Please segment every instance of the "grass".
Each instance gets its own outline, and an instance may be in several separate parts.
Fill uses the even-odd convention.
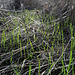
[[[70,56],[69,64],[67,72],[67,75],[69,74],[70,69],[72,61],[72,56],[73,44],[73,37],[72,39],[73,35],[73,31],[72,24],[70,24],[71,34],[71,45]]]
[[[29,75],[31,75],[31,65],[30,63],[29,70]]]
[[[3,31],[2,36],[2,41],[1,42],[4,48],[5,48],[6,37],[5,32],[6,31]]]
[[[9,51],[7,52],[11,52],[10,64],[11,63],[12,65],[13,59],[13,50],[19,49],[20,47],[20,56],[23,57],[24,55],[24,59],[30,61],[34,60],[33,55],[36,59],[36,56],[41,56],[37,58],[39,58],[38,65],[39,65],[38,68],[38,75],[41,75],[41,65],[42,67],[41,63],[45,65],[44,61],[45,62],[49,65],[48,66],[46,69],[48,69],[46,74],[49,75],[49,74],[52,75],[53,70],[54,72],[55,67],[53,69],[54,64],[55,66],[56,61],[57,60],[54,60],[55,57],[53,56],[57,55],[57,57],[60,53],[60,50],[62,56],[58,62],[60,65],[60,60],[61,62],[61,64],[62,68],[60,73],[57,74],[60,75],[69,75],[69,74],[71,67],[72,67],[72,75],[74,75],[73,56],[72,57],[73,50],[75,47],[75,32],[71,22],[70,21],[70,26],[69,23],[69,18],[67,18],[64,22],[64,27],[68,27],[68,26],[70,27],[71,39],[70,54],[68,63],[69,63],[67,68],[66,65],[67,63],[65,61],[66,57],[65,59],[65,54],[63,54],[64,50],[66,46],[65,42],[66,42],[64,38],[64,34],[63,27],[61,27],[59,22],[56,24],[54,21],[52,24],[51,20],[52,22],[55,18],[54,16],[50,16],[46,15],[46,17],[39,15],[37,13],[35,18],[35,14],[30,14],[30,11],[28,10],[26,10],[25,13],[21,13],[20,16],[21,14],[21,19],[25,21],[23,22],[21,21],[21,24],[20,24],[20,20],[19,22],[16,18],[14,19],[13,20],[15,25],[11,25],[13,29],[9,32],[9,37],[7,34],[5,30],[5,28],[2,33],[1,48],[4,48],[5,51],[6,46]],[[35,23],[34,22],[34,20],[38,20],[41,19],[41,24],[44,25],[45,30],[44,31],[40,24],[39,29],[38,31],[42,33],[43,34],[43,38],[41,35],[41,33],[38,37],[36,34],[33,34],[32,30],[31,30],[33,26],[34,23],[35,24],[34,26],[38,25]],[[35,48],[34,45],[37,46],[34,44],[37,44],[40,40],[41,42],[41,38],[43,39],[42,42],[41,47],[38,45],[39,46]],[[46,62],[44,58],[45,57],[42,57],[41,51],[43,51],[48,54],[44,56],[48,57],[47,58]],[[31,75],[32,75],[32,68],[33,68],[31,64],[29,64],[29,70],[28,74]],[[17,74],[15,75],[20,75],[19,72],[18,72],[12,67],[14,71]],[[19,27],[17,31],[15,31],[15,29],[18,25]],[[10,23],[9,22],[7,28],[11,27],[10,26]],[[15,16],[17,16],[20,14],[15,13]],[[9,47],[8,47],[6,42],[8,41]],[[57,47],[62,47],[62,49],[61,50]],[[4,19],[4,23],[6,21],[5,17]],[[50,29],[47,28],[51,25]],[[21,47],[26,46],[24,49]],[[12,13],[8,12],[9,15]],[[8,36],[9,40],[6,39]],[[73,33],[74,31],[74,35],[73,37]],[[39,40],[39,36],[41,36],[40,38]],[[45,41],[44,43],[43,41],[44,39]],[[36,51],[36,49],[37,48],[38,51]],[[43,58],[44,60],[42,63]],[[25,18],[22,17],[25,16]],[[29,29],[29,31],[26,30]],[[57,48],[57,50],[54,49]],[[36,54],[40,53],[39,54],[39,55]],[[68,46],[67,49],[68,51]],[[40,18],[38,17],[40,16]],[[19,25],[21,25],[22,24],[22,26]],[[22,30],[23,32],[21,32]],[[21,34],[23,33],[23,35]],[[74,40],[73,38],[74,36]],[[56,51],[56,55],[55,53]],[[42,60],[40,59],[42,58]],[[59,59],[58,57],[57,59]],[[50,43],[52,44],[49,44]],[[22,64],[22,61],[21,62]],[[72,66],[71,65],[72,63]]]
[[[39,61],[39,75],[40,75],[40,59]]]

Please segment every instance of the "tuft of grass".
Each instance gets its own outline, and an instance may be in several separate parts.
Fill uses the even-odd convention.
[[[20,73],[18,72],[12,67],[16,74],[16,75],[20,75]]]
[[[21,49],[22,45],[21,40],[20,43],[20,53],[22,57],[22,47]]]
[[[71,65],[72,61],[72,57],[73,45],[73,30],[72,23],[70,23],[71,35],[71,45],[70,56],[69,64],[68,68],[67,73],[66,75],[70,74],[69,73],[69,72]]]
[[[34,49],[31,41],[29,37],[29,43],[30,41],[31,48],[33,51],[34,53]],[[30,52],[31,54],[31,51]]]
[[[20,33],[20,26],[19,29],[17,36],[17,41],[18,47],[19,49],[20,38],[19,39]]]
[[[10,63],[12,63],[13,59],[12,60],[13,55],[13,51],[12,49],[11,60],[10,58]]]
[[[2,38],[1,43],[4,49],[5,47],[6,38],[5,29],[2,34]]]
[[[31,63],[29,66],[29,75],[31,75]]]
[[[39,61],[39,75],[40,75],[40,59]]]
[[[49,64],[51,65],[52,64],[51,61],[51,53],[49,51]]]
[[[66,74],[66,68],[65,70],[64,60],[65,58],[63,54],[62,55],[62,60],[61,61],[63,66],[62,71],[63,73],[64,71],[64,75]],[[62,54],[64,50],[64,41],[63,30],[62,31]]]

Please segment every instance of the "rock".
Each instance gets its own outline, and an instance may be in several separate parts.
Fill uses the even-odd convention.
[[[21,5],[20,0],[14,0],[13,6],[14,4],[15,9],[20,9]]]
[[[0,25],[2,25],[2,21],[0,21]]]
[[[25,7],[25,8],[30,10],[35,8],[39,6],[40,2],[39,4],[39,0],[21,0],[21,2]]]
[[[4,9],[8,9],[8,8],[11,2],[12,4],[14,2],[14,0],[0,0],[0,8]]]

